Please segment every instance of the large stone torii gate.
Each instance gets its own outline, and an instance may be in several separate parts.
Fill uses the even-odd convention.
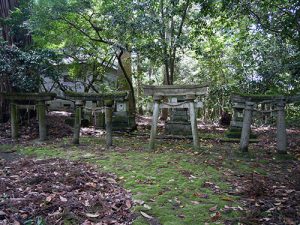
[[[153,111],[151,131],[150,138],[149,148],[154,149],[156,133],[157,133],[157,125],[159,113],[159,109],[166,108],[185,108],[189,109],[190,119],[192,131],[194,148],[199,148],[199,142],[198,137],[196,115],[196,108],[202,107],[202,102],[195,102],[196,98],[199,96],[207,94],[208,90],[208,86],[198,85],[164,85],[160,86],[144,85],[143,87],[145,95],[153,97],[154,104],[153,105]],[[179,103],[175,102],[176,103],[168,102],[168,103],[161,101],[166,98],[171,98],[173,97],[184,97],[184,101]]]
[[[265,103],[274,105],[277,108],[273,111],[277,112],[277,135],[276,133],[277,141],[277,152],[283,154],[287,154],[287,139],[285,117],[285,105],[291,103],[295,102],[300,101],[300,95],[294,96],[287,96],[255,95],[243,95],[235,94],[231,96],[231,100],[233,104],[234,114],[233,119],[230,125],[237,126],[239,123],[241,128],[242,126],[242,131],[240,141],[240,151],[247,152],[248,150],[250,135],[253,111],[259,111],[255,107],[259,104],[265,104]],[[243,121],[240,125],[240,121],[236,121],[237,110],[243,110]]]

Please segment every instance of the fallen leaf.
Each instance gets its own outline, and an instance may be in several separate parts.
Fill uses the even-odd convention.
[[[144,201],[142,200],[133,200],[134,204],[143,205],[144,203]]]
[[[149,215],[142,211],[140,211],[141,215],[145,217],[145,218],[152,219],[153,217]]]
[[[234,201],[234,199],[230,197],[226,196],[222,197],[222,200],[227,201]]]
[[[21,225],[19,221],[18,223],[18,221],[14,220],[13,225]]]
[[[125,203],[128,209],[132,207],[132,205],[130,200],[126,200],[126,202]]]
[[[207,194],[196,192],[198,193],[194,193],[194,196],[201,198],[208,198],[208,195]]]
[[[50,195],[46,197],[46,202],[51,202],[52,200],[55,196],[54,195]]]
[[[67,202],[67,199],[61,196],[60,195],[60,200],[63,202]]]
[[[218,212],[212,214],[211,217],[211,221],[214,222],[218,220],[219,218],[220,220],[221,214],[218,210]]]
[[[197,201],[192,201],[190,202],[194,205],[199,205],[201,203]]]
[[[86,220],[80,225],[92,225],[92,222],[88,220]]]
[[[84,185],[91,187],[96,188],[97,184],[92,182],[89,182]]]
[[[217,205],[215,205],[215,206],[210,208],[209,211],[212,212],[216,211],[217,209]]]
[[[85,215],[90,218],[96,218],[100,216],[100,214],[96,213],[97,214],[86,213]]]
[[[145,204],[144,203],[143,207],[149,210],[152,208],[148,205],[146,204]]]

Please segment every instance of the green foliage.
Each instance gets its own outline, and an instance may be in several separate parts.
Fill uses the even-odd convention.
[[[139,106],[145,105],[148,100],[143,97],[141,93],[142,83],[153,84],[170,83],[179,84],[210,83],[210,94],[206,100],[205,111],[201,115],[206,115],[206,119],[217,119],[222,112],[230,108],[229,100],[231,92],[255,93],[277,95],[291,95],[300,91],[300,53],[298,17],[300,12],[298,1],[241,1],[234,0],[212,1],[203,0],[175,1],[168,0],[116,1],[107,0],[101,1],[34,0],[22,5],[12,13],[12,19],[4,21],[16,30],[22,27],[30,28],[33,35],[35,46],[58,51],[64,53],[65,57],[72,58],[73,62],[70,66],[69,73],[73,79],[80,79],[84,81],[86,90],[92,89],[94,83],[101,86],[104,80],[103,76],[107,64],[113,65],[113,56],[124,50],[132,51],[138,55],[139,60],[133,60],[137,68],[134,82],[137,86]],[[92,81],[87,79],[87,75],[93,75]]]
[[[291,127],[300,127],[300,107],[299,103],[294,103],[296,104],[289,105],[286,110],[286,121],[288,126]]]
[[[25,51],[15,46],[9,46],[4,42],[0,42],[0,78],[3,80],[8,80],[13,90],[20,92],[34,92],[38,91],[40,83],[42,82],[42,77],[52,77],[57,75],[53,64],[57,57],[53,52],[42,50],[29,50]]]

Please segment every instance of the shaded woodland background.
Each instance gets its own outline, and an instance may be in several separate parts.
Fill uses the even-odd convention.
[[[137,112],[142,113],[146,111],[149,100],[142,95],[142,84],[198,84],[209,83],[210,93],[207,97],[204,111],[198,116],[207,121],[217,121],[222,113],[231,110],[229,98],[232,93],[244,93],[278,95],[293,95],[299,93],[300,75],[299,54],[300,40],[299,36],[300,26],[300,6],[298,1],[249,1],[229,0],[217,1],[193,0],[185,1],[167,0],[153,1],[149,0],[139,1],[59,1],[1,0],[0,6],[2,35],[1,39],[0,84],[1,92],[21,91],[30,92],[38,90],[45,77],[58,81],[62,73],[57,65],[70,56],[75,62],[68,68],[70,78],[80,80],[95,88],[89,91],[105,91],[119,88],[96,83],[104,79],[103,63],[120,66],[123,70],[125,78],[132,95],[132,101],[136,102]],[[290,105],[287,109],[287,117],[289,124],[297,125],[299,116],[299,105]],[[124,68],[121,58],[127,51],[131,54],[132,73],[128,73]],[[80,65],[83,61],[93,66],[92,74],[85,73]],[[7,107],[1,98],[2,111],[7,112]],[[95,79],[91,81],[85,78],[92,75]]]

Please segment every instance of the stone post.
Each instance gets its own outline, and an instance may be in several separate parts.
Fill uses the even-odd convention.
[[[10,112],[11,116],[10,114],[11,126],[11,133],[12,139],[15,139],[15,141],[18,137],[18,118],[17,105],[13,102],[11,102],[10,107]]]
[[[45,141],[47,137],[46,119],[46,106],[45,101],[38,101],[37,108],[38,115],[39,127],[39,141]]]
[[[248,149],[249,142],[251,129],[252,116],[252,112],[254,104],[253,102],[246,102],[244,112],[243,124],[241,136],[240,143],[240,150],[247,153]]]
[[[105,126],[105,115],[104,110],[102,111],[103,110],[95,112],[96,118],[96,128],[104,128]],[[97,101],[97,103],[96,107],[104,107],[104,104],[102,99],[101,101]]]
[[[83,101],[79,100],[76,100],[75,105],[75,116],[74,127],[74,131],[72,143],[75,144],[79,144],[80,130],[81,125],[81,121]]]
[[[105,118],[106,136],[106,145],[109,146],[107,147],[112,146],[112,115],[113,111],[112,108],[113,104],[113,100],[105,100]]]
[[[192,131],[193,139],[194,148],[197,149],[199,146],[198,134],[197,125],[197,120],[195,106],[195,101],[194,103],[195,96],[186,96],[186,100],[190,101],[189,102],[190,119]]]
[[[236,124],[237,120],[238,112],[236,108],[234,106],[233,109],[233,114],[231,124],[234,125]]]
[[[286,132],[285,113],[285,105],[284,101],[279,101],[281,102],[277,103],[277,152],[282,154],[286,154],[287,152],[287,136]]]
[[[152,150],[154,149],[155,143],[155,139],[157,131],[157,126],[159,114],[159,106],[161,98],[160,96],[155,96],[153,97],[154,99],[153,111],[152,122],[150,138],[149,148]]]

